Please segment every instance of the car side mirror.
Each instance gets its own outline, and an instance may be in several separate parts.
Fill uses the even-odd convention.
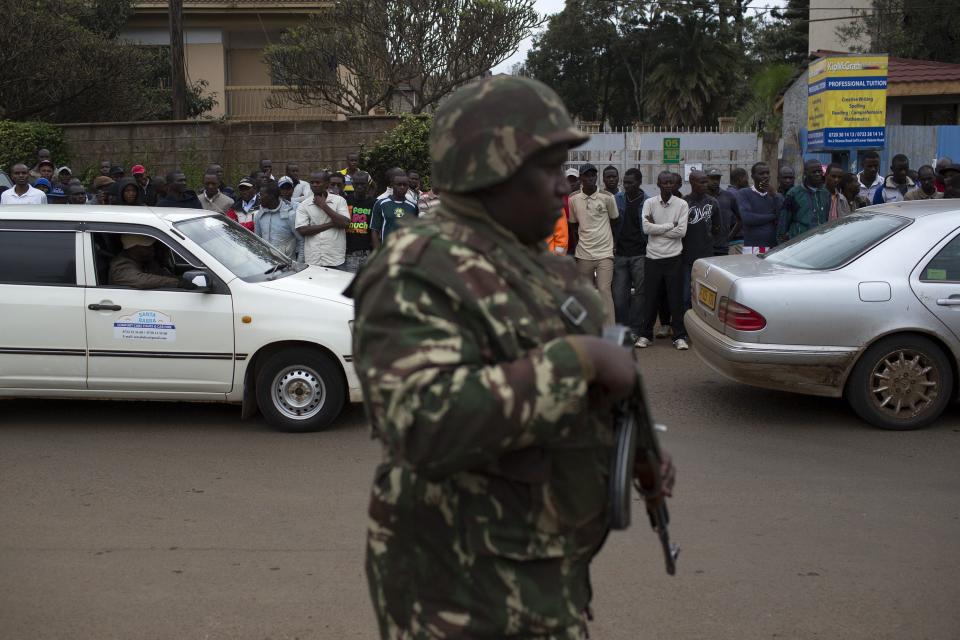
[[[183,273],[182,280],[188,289],[203,292],[210,292],[212,287],[210,275],[204,270],[190,270]]]

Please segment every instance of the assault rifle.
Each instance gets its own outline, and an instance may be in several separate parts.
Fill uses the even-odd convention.
[[[616,442],[610,479],[610,525],[612,529],[621,530],[629,527],[631,519],[631,487],[635,486],[644,497],[651,526],[659,537],[666,563],[666,571],[670,576],[675,574],[679,547],[670,542],[668,529],[669,517],[665,498],[662,494],[661,464],[662,456],[656,432],[665,428],[654,424],[650,414],[642,381],[638,377],[633,394],[617,403],[613,411]],[[604,339],[632,349],[629,330],[622,325],[605,328]],[[640,464],[641,472],[637,478],[635,464]]]

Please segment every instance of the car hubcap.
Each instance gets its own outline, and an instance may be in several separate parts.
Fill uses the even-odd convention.
[[[872,373],[870,383],[871,398],[878,409],[894,418],[907,419],[921,414],[931,406],[938,396],[940,377],[935,364],[925,354],[907,349],[900,349],[890,353],[878,361]]]
[[[273,384],[273,399],[275,407],[285,416],[297,420],[304,420],[315,416],[322,408],[325,402],[326,392],[325,384],[319,375],[309,367],[299,366],[292,366],[281,371],[275,378]]]

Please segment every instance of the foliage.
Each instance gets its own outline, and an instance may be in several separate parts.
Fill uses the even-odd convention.
[[[4,70],[0,80],[0,117],[13,120],[37,119],[58,122],[149,120],[169,118],[172,112],[169,85],[169,59],[166,48],[141,46],[119,39],[119,33],[132,11],[132,0],[0,0],[0,7],[10,28],[0,31],[0,64]],[[196,82],[189,92],[194,116],[209,110],[216,103],[212,96],[200,96],[206,85]]]
[[[534,0],[339,0],[329,12],[311,16],[308,23],[283,34],[279,44],[267,47],[265,58],[276,84],[290,86],[292,90],[274,98],[272,107],[287,99],[300,105],[334,105],[347,114],[366,114],[377,107],[419,113],[434,107],[442,98],[464,83],[480,76],[510,56],[541,21],[533,9]]]
[[[767,22],[758,22],[753,25],[753,56],[762,64],[786,63],[794,67],[802,67],[809,59],[809,0],[788,0],[784,8],[773,8],[770,13],[771,20]]]
[[[562,98],[571,112],[588,121],[601,121],[607,113],[616,121],[628,120],[632,114],[611,108],[612,94],[617,95],[622,91],[623,84],[617,70],[612,46],[618,39],[616,27],[604,18],[597,3],[590,0],[569,0],[563,11],[549,18],[547,29],[536,37],[526,62],[526,73],[550,85]]]
[[[717,23],[696,13],[680,17],[669,16],[660,23],[658,33],[663,40],[653,56],[653,71],[649,79],[644,97],[647,108],[657,121],[672,127],[687,127],[713,123],[731,107],[731,91],[739,61],[734,46],[718,37]]]
[[[37,151],[44,148],[50,150],[52,158],[61,166],[67,162],[67,155],[63,131],[57,126],[41,122],[17,122],[0,120],[0,169],[9,173],[13,165],[22,162],[32,168],[36,162]]]
[[[763,131],[780,132],[782,125],[782,114],[775,113],[774,107],[779,97],[795,75],[795,68],[788,64],[781,63],[767,65],[754,75],[750,82],[752,98],[743,105],[737,115],[737,123],[742,127]]]
[[[650,0],[568,0],[563,11],[549,18],[547,29],[537,37],[525,64],[526,73],[554,87],[576,117],[624,127],[642,121],[695,125],[716,125],[715,117],[739,102],[746,87],[741,70],[745,67],[744,38],[752,23],[745,13],[750,0],[677,0],[669,3]],[[673,104],[679,94],[683,104]],[[680,77],[691,72],[693,77]]]
[[[839,26],[836,30],[838,37],[861,43],[852,48],[859,52],[887,52],[890,56],[953,63],[960,63],[960,15],[955,6],[948,8],[948,2],[944,2],[941,10],[931,6],[930,0],[874,0],[872,9],[859,11],[859,16],[848,24]]]
[[[428,116],[418,116],[404,115],[397,126],[383,137],[370,149],[361,149],[360,166],[370,173],[372,177],[382,188],[386,186],[384,175],[387,170],[394,167],[418,171],[424,184],[424,189],[428,188],[431,168],[428,141],[432,118]]]

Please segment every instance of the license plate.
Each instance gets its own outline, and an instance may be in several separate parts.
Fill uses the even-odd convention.
[[[711,310],[715,310],[717,296],[716,292],[701,284],[699,286],[698,297],[698,301],[703,305]]]

